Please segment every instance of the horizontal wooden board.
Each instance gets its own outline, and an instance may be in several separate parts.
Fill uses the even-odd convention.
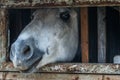
[[[89,6],[120,6],[120,0],[0,0],[0,7],[3,8],[33,8],[48,7],[77,7],[80,6],[78,7]]]
[[[49,64],[39,69],[38,72],[45,73],[49,72],[50,73],[68,73],[66,74],[70,73],[81,74],[81,73],[94,74],[115,74],[119,75],[118,74],[120,75],[120,64],[99,64],[91,63],[93,64],[87,63],[58,63],[54,64]],[[1,63],[4,64],[0,67],[0,71],[12,71],[10,72],[19,71],[13,67],[12,63]]]
[[[104,80],[120,80],[120,75],[105,75],[104,78]]]
[[[0,73],[0,79],[5,80],[102,80],[102,75],[93,75],[85,74],[87,75],[81,74],[60,74],[50,73],[52,74],[46,73],[37,73],[31,74],[25,73],[27,74],[23,73],[9,73],[5,72],[7,73],[3,72],[5,73]]]
[[[100,74],[102,75],[90,74],[66,74],[52,73],[24,73],[10,72],[0,72],[0,80],[120,80],[120,76],[118,75],[108,75]]]

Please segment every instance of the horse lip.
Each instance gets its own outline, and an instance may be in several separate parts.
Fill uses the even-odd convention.
[[[33,71],[36,66],[37,66],[40,61],[41,61],[42,57],[41,58],[37,60],[26,70],[21,70],[21,71],[26,73],[31,72]]]

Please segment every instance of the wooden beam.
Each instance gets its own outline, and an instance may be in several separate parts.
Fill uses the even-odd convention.
[[[103,79],[104,80],[120,80],[120,76],[118,75],[105,75]]]
[[[106,11],[105,7],[99,7],[98,9],[97,7],[98,21],[98,25],[97,23],[98,27],[98,62],[101,63],[105,63],[106,61],[106,23],[105,19],[106,15]]]
[[[120,6],[120,0],[0,0],[0,7],[3,8],[38,8],[42,7],[40,8],[47,7],[56,7],[54,8],[59,7],[86,7],[90,6],[88,7],[93,6]]]
[[[89,47],[88,34],[88,8],[86,7],[82,7],[80,12],[81,18],[81,44],[82,58],[82,62],[84,63],[89,62]]]
[[[52,74],[48,73],[30,73],[32,74],[26,73],[17,73],[13,72],[15,73],[11,72],[13,73],[7,72],[0,72],[0,80],[120,80],[120,76],[118,75],[110,75],[98,74],[100,75],[92,74],[62,74],[50,73]]]
[[[8,48],[7,41],[7,10],[5,9],[0,9],[0,64],[5,61],[6,60],[7,46]],[[1,66],[2,65],[0,65],[0,66]]]
[[[102,64],[98,63],[100,64],[94,63],[55,63],[53,64],[49,64],[45,66],[44,66],[38,70],[38,72],[43,73],[57,73],[62,74],[60,73],[67,74],[71,74],[69,73],[74,74],[83,74],[81,73],[88,74],[98,74],[96,75],[101,74],[103,74],[110,75],[108,74],[113,75],[120,75],[120,64],[107,64],[109,63],[105,64]],[[3,66],[0,67],[0,71],[3,72],[18,72],[19,70],[15,68],[14,68],[12,63],[4,63]]]
[[[15,73],[5,72],[7,73],[3,72],[3,74],[1,71],[0,76],[0,80],[89,80],[87,79],[92,80],[103,80],[102,77],[104,76],[100,75],[96,75],[82,74],[63,74],[49,73],[30,73],[32,74],[26,73],[27,74],[23,73]]]

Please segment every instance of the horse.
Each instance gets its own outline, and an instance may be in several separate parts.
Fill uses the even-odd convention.
[[[35,72],[40,68],[45,65],[52,63],[61,62],[67,62],[72,61],[76,54],[78,46],[78,26],[77,13],[74,9],[62,8],[42,8],[44,9],[39,9],[35,11],[32,15],[33,15],[33,18],[28,25],[26,25],[24,29],[21,32],[15,41],[15,42],[12,43],[10,51],[10,60],[12,61],[15,68],[20,70],[21,71]]]

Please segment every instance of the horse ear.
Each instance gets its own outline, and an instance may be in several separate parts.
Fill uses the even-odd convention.
[[[35,14],[36,16],[39,11],[40,13],[40,10],[36,10],[36,12],[35,10],[31,16],[31,18],[32,20],[35,16]]]
[[[30,16],[31,20],[35,17],[34,16],[33,14]]]
[[[31,15],[34,16],[37,14],[38,10],[37,10]]]

